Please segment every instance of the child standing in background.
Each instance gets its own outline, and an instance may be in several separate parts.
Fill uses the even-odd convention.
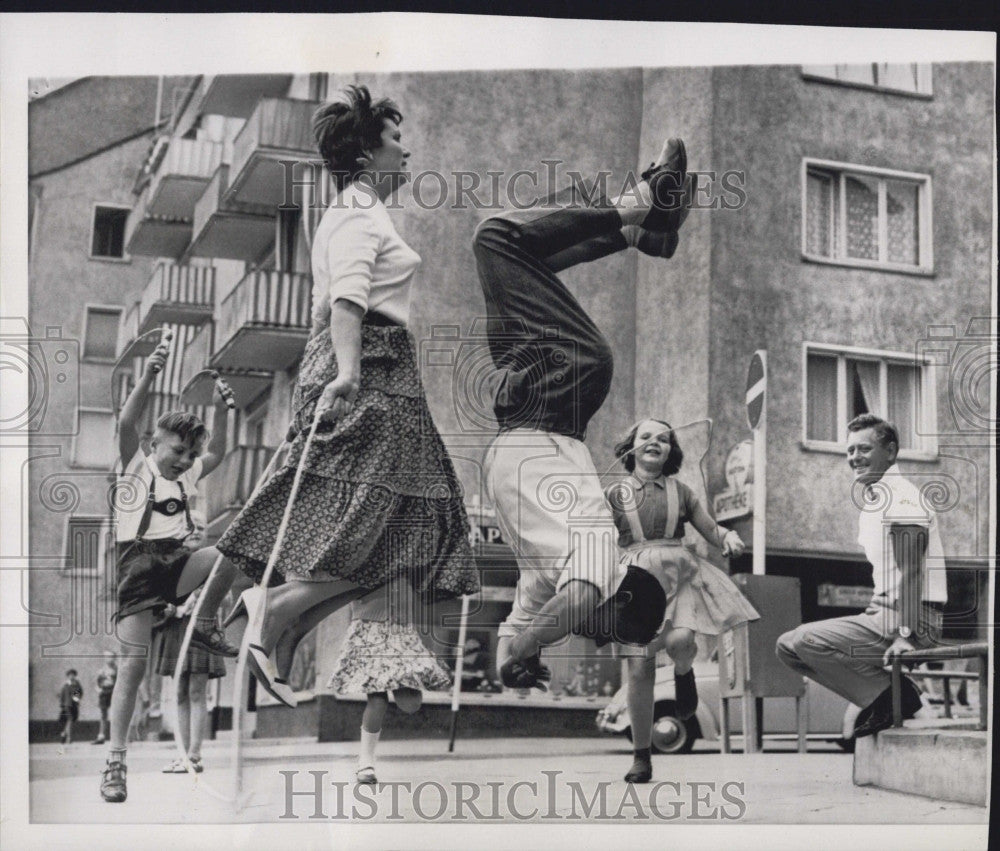
[[[105,651],[104,656],[105,664],[96,677],[100,715],[101,715],[98,735],[91,744],[104,744],[108,735],[108,714],[117,673],[117,654],[113,651]]]
[[[63,726],[60,738],[63,744],[69,744],[72,740],[73,723],[79,719],[79,707],[83,694],[82,686],[79,681],[77,672],[74,668],[66,671],[66,680],[59,692],[60,710],[59,721]]]
[[[208,681],[226,676],[225,665],[222,658],[197,647],[189,647],[183,667],[176,685],[176,733],[195,772],[202,773],[201,746],[204,738],[208,713],[207,707]],[[179,651],[191,616],[196,606],[199,592],[192,593],[182,606],[168,609],[168,616],[154,632],[154,656],[156,673],[164,677],[174,677],[176,670]],[[163,769],[163,773],[186,773],[187,769],[183,760],[178,758]]]
[[[407,715],[418,711],[422,702],[422,690],[445,690],[451,683],[451,677],[425,646],[412,624],[413,597],[408,580],[398,579],[351,603],[351,623],[329,685],[335,693],[367,693],[367,703],[362,717],[361,741],[356,778],[359,783],[376,785],[375,753],[388,705],[388,691],[392,692],[397,707]]]

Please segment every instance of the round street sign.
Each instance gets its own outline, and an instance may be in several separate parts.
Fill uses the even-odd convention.
[[[752,429],[757,429],[764,410],[766,381],[766,350],[757,350],[753,356],[748,370],[746,388],[746,396],[747,416],[749,424]]]

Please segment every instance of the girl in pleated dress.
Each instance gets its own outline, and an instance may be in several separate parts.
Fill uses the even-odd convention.
[[[684,456],[672,427],[663,420],[645,419],[636,424],[614,449],[630,476],[608,487],[606,493],[618,529],[621,560],[650,572],[658,579],[669,601],[660,633],[646,647],[620,646],[619,653],[628,659],[628,704],[634,748],[634,763],[625,778],[628,782],[648,782],[652,777],[650,751],[657,652],[664,649],[674,662],[677,716],[685,721],[696,713],[698,698],[692,665],[697,652],[695,633],[716,635],[760,616],[723,571],[682,545],[686,522],[691,524],[711,544],[720,547],[724,557],[741,555],[745,547],[737,532],[723,528],[714,521],[690,487],[675,478]]]

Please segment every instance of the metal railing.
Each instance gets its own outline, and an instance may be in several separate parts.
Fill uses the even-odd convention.
[[[147,317],[153,305],[163,302],[210,308],[214,306],[215,292],[215,269],[207,266],[189,266],[166,262],[160,262],[156,267],[142,294],[139,311],[139,316],[143,318]]]
[[[298,329],[308,329],[311,321],[311,300],[312,280],[310,274],[267,270],[255,270],[246,275],[220,305],[216,350],[220,349],[242,328],[246,325]]]
[[[893,721],[893,727],[901,727],[903,723],[902,707],[901,670],[903,664],[933,661],[976,658],[978,662],[978,673],[968,672],[948,672],[946,677],[964,679],[979,678],[979,730],[986,730],[988,717],[988,669],[989,645],[985,641],[949,646],[942,646],[921,650],[906,651],[894,656],[891,666],[891,682]],[[950,711],[950,699],[947,681],[945,685],[946,705]],[[917,676],[924,676],[926,672],[919,672]],[[941,678],[945,679],[944,672],[933,672],[942,674]]]

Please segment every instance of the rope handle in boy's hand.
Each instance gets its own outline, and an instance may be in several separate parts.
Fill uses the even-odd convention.
[[[156,348],[155,352],[163,355],[164,359],[170,354],[170,343],[173,337],[173,332],[168,328],[164,327],[161,334],[161,341]],[[162,369],[162,364],[154,361],[149,367],[154,374],[158,374]]]

